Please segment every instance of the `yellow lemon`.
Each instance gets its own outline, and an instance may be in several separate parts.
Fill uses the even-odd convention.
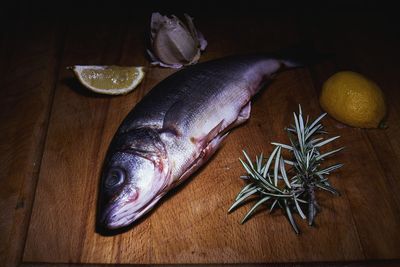
[[[145,74],[143,68],[144,67],[132,67],[110,66],[90,66],[76,65],[71,68],[76,76],[83,85],[90,90],[99,93],[104,94],[117,95],[122,94],[126,94],[130,92],[137,87],[139,83],[143,80]]]
[[[330,115],[341,122],[354,127],[363,128],[376,128],[384,126],[382,121],[386,113],[386,106],[383,93],[377,84],[369,79],[358,73],[350,71],[340,71],[335,74],[325,81],[319,99],[321,107]]]

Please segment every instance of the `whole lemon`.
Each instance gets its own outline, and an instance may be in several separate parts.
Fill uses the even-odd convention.
[[[376,83],[360,74],[352,71],[340,71],[330,77],[323,85],[319,100],[322,108],[330,115],[341,122],[354,127],[363,128],[377,128],[383,125],[382,121],[386,113],[386,106],[383,92]]]

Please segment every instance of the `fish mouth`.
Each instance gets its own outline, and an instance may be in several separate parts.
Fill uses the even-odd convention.
[[[137,216],[137,212],[135,208],[135,204],[134,201],[125,201],[127,202],[119,203],[115,202],[113,203],[109,203],[103,214],[101,218],[101,225],[107,229],[113,230],[114,229],[121,228],[128,225],[134,221]]]
[[[116,229],[121,228],[128,225],[134,221],[135,217],[135,213],[131,214],[129,214],[129,209],[125,209],[123,208],[127,205],[122,206],[114,205],[115,206],[110,206],[104,213],[101,220],[101,225],[107,229],[112,230]]]
[[[127,227],[128,226],[137,220],[150,210],[168,190],[169,182],[169,170],[166,157],[159,161],[157,160],[145,158],[147,160],[151,160],[155,166],[155,173],[152,168],[152,172],[140,173],[145,177],[149,176],[151,177],[141,185],[130,183],[125,184],[123,188],[118,191],[111,194],[104,191],[100,191],[98,226],[100,231],[114,230]]]
[[[113,230],[125,227],[135,222],[137,218],[139,218],[150,210],[159,200],[164,194],[157,195],[151,200],[147,203],[137,208],[137,203],[130,202],[126,202],[120,205],[116,204],[115,205],[111,205],[106,209],[101,218],[101,225],[106,229]]]

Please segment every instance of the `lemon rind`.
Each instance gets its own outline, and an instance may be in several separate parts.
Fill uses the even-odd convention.
[[[103,70],[111,66],[103,65],[76,65],[71,68],[78,79],[79,79],[80,83],[90,90],[97,93],[109,95],[123,95],[128,93],[134,90],[142,81],[145,75],[144,67],[142,66],[133,67],[138,71],[138,78],[134,79],[130,86],[122,88],[112,89],[103,89],[97,88],[89,84],[84,80],[82,79],[81,72],[86,69],[92,69],[97,70],[95,69]]]

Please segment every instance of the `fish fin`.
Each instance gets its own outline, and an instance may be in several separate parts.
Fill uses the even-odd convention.
[[[173,185],[173,187],[177,186],[178,185],[185,180],[192,174],[197,170],[206,162],[210,159],[213,154],[217,151],[220,146],[220,145],[225,139],[228,136],[229,132],[226,133],[218,135],[208,143],[206,147],[201,151],[199,156],[195,161],[183,174]]]
[[[237,121],[239,124],[245,121],[250,118],[251,110],[251,101],[249,101],[241,110],[239,113],[237,120]]]
[[[250,117],[251,111],[251,101],[249,101],[240,111],[236,120],[223,131],[225,132],[229,131],[232,129],[242,124],[247,121]]]
[[[224,121],[222,120],[204,136],[202,137],[191,137],[190,140],[193,144],[195,144],[200,147],[204,147],[207,145],[221,133],[223,129],[223,125]]]
[[[187,122],[192,120],[191,116],[196,115],[188,108],[184,108],[189,105],[185,104],[180,100],[176,102],[169,108],[164,117],[162,129],[161,132],[167,132],[172,133],[177,136],[180,136],[184,134],[186,121]],[[207,126],[203,129],[198,129],[198,135],[196,134],[192,135],[196,140],[203,141],[203,140],[207,143],[217,135],[222,129],[223,124],[223,120],[221,121],[216,121],[216,125],[215,127],[212,121],[212,125],[207,124]]]
[[[302,42],[283,49],[274,54],[274,58],[280,59],[282,66],[288,68],[294,68],[308,66],[328,60],[334,58],[334,54],[330,53],[325,53],[317,50],[313,42],[309,41],[304,41]]]
[[[206,143],[208,143],[212,141],[218,134],[222,132],[223,128],[223,125],[224,121],[222,120],[208,133],[205,139]]]

